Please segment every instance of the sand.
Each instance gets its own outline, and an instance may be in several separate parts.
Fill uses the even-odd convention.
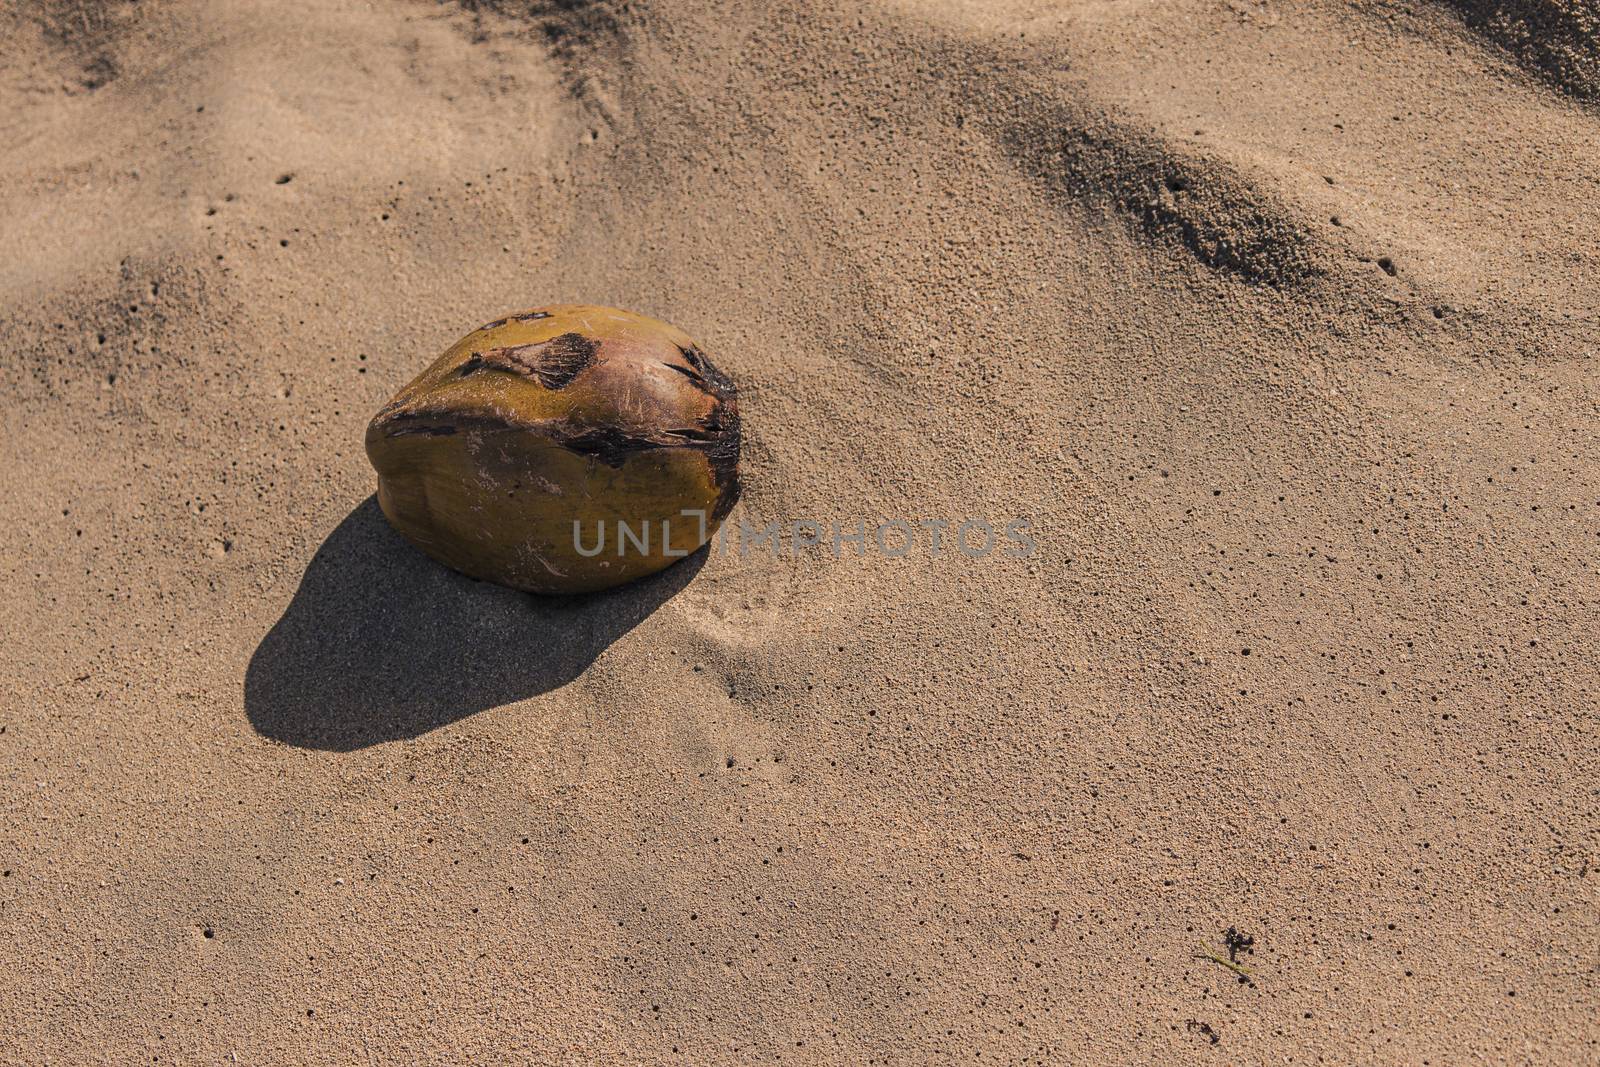
[[[41,0],[0,14],[0,574],[0,1061],[23,1063],[1598,1063],[1600,599],[1600,138],[1595,17],[1584,0],[1124,0],[425,2],[421,0]],[[586,601],[544,601],[467,580],[431,563],[383,525],[361,436],[384,399],[465,331],[511,310],[570,300],[625,306],[683,326],[741,386],[746,522],[1028,521],[1033,555],[811,550],[706,554],[642,584]]]

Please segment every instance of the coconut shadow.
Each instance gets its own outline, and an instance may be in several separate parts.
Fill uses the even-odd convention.
[[[469,579],[435,562],[404,541],[387,523],[372,496],[348,515],[316,551],[289,606],[253,653],[244,678],[244,704],[250,723],[260,735],[298,747],[345,752],[388,741],[412,738],[480,711],[546,693],[576,679],[599,654],[683,588],[705,563],[705,548],[657,574],[611,591],[572,597],[540,597]]]

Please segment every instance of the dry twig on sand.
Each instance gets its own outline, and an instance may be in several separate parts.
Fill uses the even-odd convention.
[[[1241,965],[1228,959],[1221,955],[1214,952],[1203,942],[1197,942],[1198,955],[1222,966],[1232,971],[1248,982],[1255,982],[1253,973]]]

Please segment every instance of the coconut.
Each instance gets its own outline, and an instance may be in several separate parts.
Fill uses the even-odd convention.
[[[431,557],[470,576],[537,593],[579,593],[613,586],[654,573],[707,543],[739,497],[740,421],[735,388],[686,334],[667,323],[628,311],[589,305],[554,305],[499,318],[464,337],[394,396],[369,423],[364,445],[378,476],[378,502],[389,523]]]

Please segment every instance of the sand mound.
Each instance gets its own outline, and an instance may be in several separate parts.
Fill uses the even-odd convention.
[[[1591,101],[1600,98],[1600,10],[1584,0],[1446,0],[1461,12],[1469,26],[1512,54],[1559,89],[1578,98]]]
[[[1006,130],[1005,143],[1022,167],[1041,182],[1051,199],[1109,209],[1149,239],[1180,246],[1207,268],[1278,287],[1302,284],[1327,271],[1327,264],[1318,265],[1312,228],[1285,205],[1261,193],[1225,161],[1209,158],[1175,143],[1158,141],[1111,120],[1047,111],[1044,115]]]

